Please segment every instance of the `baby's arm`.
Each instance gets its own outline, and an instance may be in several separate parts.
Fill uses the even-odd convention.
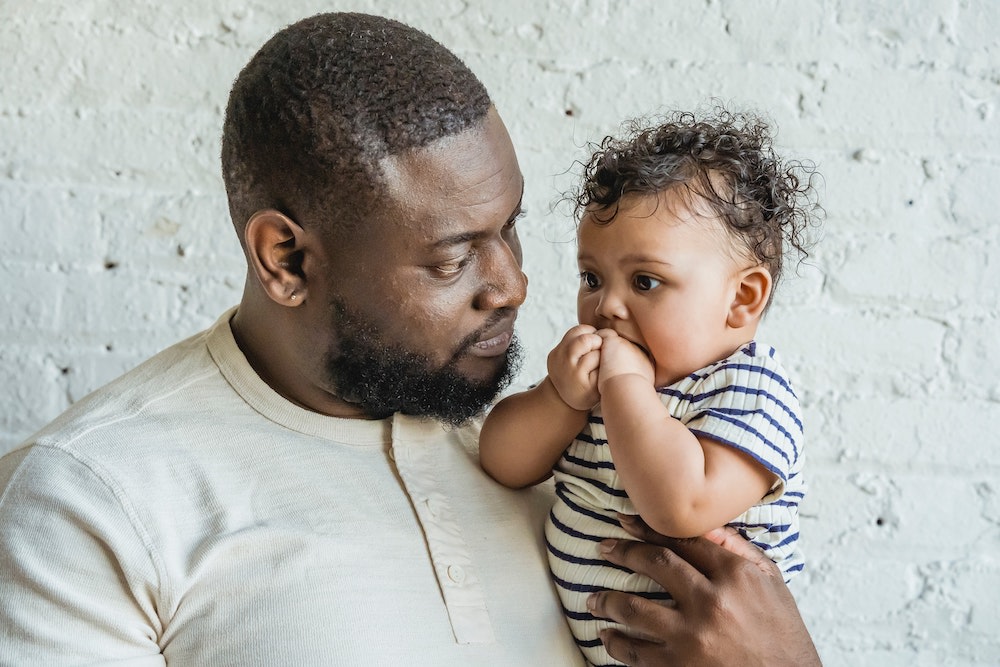
[[[621,481],[641,517],[658,532],[675,537],[697,536],[727,523],[761,500],[774,483],[774,475],[746,454],[710,439],[696,436],[667,411],[654,387],[652,366],[640,349],[613,332],[602,330],[603,342],[599,384],[602,410],[610,450]]]
[[[526,391],[511,395],[500,401],[487,416],[480,437],[480,462],[485,471],[500,483],[513,488],[529,486],[547,478],[559,457],[585,425],[589,411],[598,401],[597,378],[602,340],[593,327],[578,325],[568,331],[548,356],[548,376],[538,385]]]

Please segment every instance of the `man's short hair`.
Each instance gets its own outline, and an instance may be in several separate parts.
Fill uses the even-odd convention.
[[[281,211],[303,226],[324,225],[330,231],[362,225],[376,209],[383,186],[379,160],[474,127],[485,117],[492,103],[484,86],[461,60],[427,34],[391,19],[355,13],[326,13],[299,21],[278,32],[257,52],[235,80],[228,102],[222,137],[222,168],[232,219],[239,232],[254,211],[271,208]]]

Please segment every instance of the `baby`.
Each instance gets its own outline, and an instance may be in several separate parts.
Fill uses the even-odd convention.
[[[576,196],[579,270],[578,325],[570,329],[547,357],[548,376],[535,387],[501,400],[486,418],[480,442],[481,466],[499,482],[518,489],[555,475],[557,500],[545,527],[551,571],[572,630],[590,664],[618,664],[603,648],[598,631],[612,625],[589,614],[585,600],[595,591],[612,589],[638,593],[652,600],[670,599],[653,581],[601,559],[596,544],[605,538],[628,538],[615,513],[637,514],[657,532],[676,537],[696,536],[727,523],[765,551],[788,577],[804,567],[798,541],[797,509],[805,491],[799,402],[774,349],[754,338],[780,275],[786,246],[806,255],[804,233],[812,217],[810,170],[783,163],[773,152],[769,127],[758,118],[717,109],[710,119],[679,112],[652,128],[633,123],[624,139],[606,138],[585,167],[584,182]]]

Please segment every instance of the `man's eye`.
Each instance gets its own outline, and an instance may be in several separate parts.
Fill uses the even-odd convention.
[[[635,276],[634,283],[636,288],[641,291],[649,291],[661,285],[661,281],[651,277],[643,275]]]
[[[456,275],[462,271],[469,262],[469,255],[455,261],[453,261],[433,266],[435,271],[445,277],[448,277]]]
[[[590,289],[596,289],[600,284],[597,276],[593,273],[589,271],[582,271],[580,275],[581,284]]]
[[[508,230],[514,227],[517,221],[523,218],[527,213],[527,209],[522,209],[518,211],[516,215],[506,222],[504,229]]]

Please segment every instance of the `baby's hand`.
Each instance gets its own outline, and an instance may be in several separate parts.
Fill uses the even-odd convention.
[[[602,340],[594,327],[587,325],[577,325],[569,330],[558,344],[548,355],[547,366],[549,377],[561,399],[571,408],[582,411],[589,410],[599,401],[597,382],[600,363]]]
[[[646,379],[651,386],[655,381],[655,372],[651,361],[643,349],[610,329],[601,329],[595,334],[603,339],[600,362],[599,375],[599,388],[602,394],[605,383],[616,376],[634,374]]]

